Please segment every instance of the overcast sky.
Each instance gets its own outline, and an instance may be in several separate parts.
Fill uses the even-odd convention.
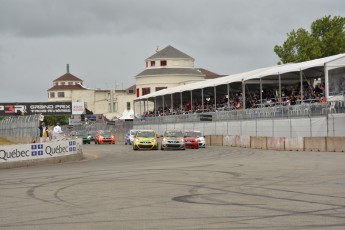
[[[276,64],[279,60],[273,49],[275,45],[282,45],[288,35],[293,29],[304,28],[309,30],[312,22],[327,15],[338,16],[345,16],[345,0],[179,0],[0,0],[0,102],[47,102],[47,89],[53,86],[53,81],[66,73],[66,65],[70,64],[70,73],[82,79],[86,87],[93,88],[109,89],[118,83],[117,89],[127,88],[135,83],[135,76],[145,69],[145,59],[154,54],[157,46],[162,49],[169,45],[195,58],[195,68],[204,68],[216,73],[230,75]]]

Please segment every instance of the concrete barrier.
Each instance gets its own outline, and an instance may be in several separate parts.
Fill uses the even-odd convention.
[[[304,147],[305,151],[314,151],[325,152],[326,150],[326,137],[304,137]]]
[[[261,137],[251,136],[250,139],[250,147],[254,149],[267,149],[267,143],[266,145],[267,139],[266,137]]]
[[[250,148],[251,147],[250,144],[251,144],[250,141],[250,136],[244,136],[236,135],[235,137],[236,147]]]
[[[345,152],[345,137],[326,137],[326,146],[327,152]]]
[[[284,151],[285,149],[285,138],[283,137],[267,137],[267,149],[269,150],[273,150]]]
[[[223,146],[223,135],[211,135],[210,138],[210,145],[213,146]]]
[[[227,136],[223,136],[223,145],[226,146],[230,146],[235,147],[236,145],[236,139],[235,137],[237,136],[229,135],[225,135]]]
[[[304,151],[304,138],[302,137],[285,137],[285,150],[288,151]]]
[[[20,167],[25,167],[35,165],[45,164],[60,163],[70,161],[79,160],[83,158],[82,149],[82,139],[71,139],[67,140],[55,141],[40,143],[23,144],[11,145],[0,145],[0,168],[2,169]]]
[[[211,146],[211,135],[205,135],[205,138],[206,146]]]

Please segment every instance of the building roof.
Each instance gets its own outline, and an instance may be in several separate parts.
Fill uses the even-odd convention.
[[[224,75],[220,75],[216,73],[210,71],[202,68],[198,68],[199,71],[205,75],[205,79],[212,79],[220,77],[221,77]]]
[[[197,75],[204,76],[204,74],[196,69],[190,68],[155,68],[153,69],[147,69],[138,74],[136,77],[146,76],[159,75]]]
[[[54,86],[47,90],[48,91],[54,91],[69,90],[86,90],[88,89],[79,84],[76,85],[62,85]]]
[[[169,45],[167,47],[160,51],[159,51],[153,55],[146,59],[146,60],[159,59],[192,59],[194,62],[194,60],[195,59],[190,56]]]
[[[53,82],[62,81],[83,81],[77,77],[73,75],[68,72],[67,73],[54,80]]]

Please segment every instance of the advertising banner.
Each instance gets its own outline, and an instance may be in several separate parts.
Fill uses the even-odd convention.
[[[72,102],[72,114],[83,114],[84,110],[85,110],[84,103],[85,102]]]
[[[74,139],[72,140],[60,141],[52,142],[38,143],[18,145],[0,145],[0,163],[11,162],[40,159],[55,157],[68,155],[80,153],[82,150],[82,139]]]
[[[31,103],[21,103],[17,102],[19,103],[0,103],[0,116],[4,116],[25,115],[39,114],[46,115],[68,115],[72,114],[72,102],[51,102],[43,103],[45,102]]]

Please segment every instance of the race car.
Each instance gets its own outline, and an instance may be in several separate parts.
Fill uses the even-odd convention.
[[[204,148],[206,147],[206,143],[205,138],[200,131],[196,130],[185,130],[184,133],[184,137],[186,148],[196,148],[196,149],[200,148]]]
[[[164,132],[161,146],[161,150],[171,149],[184,150],[185,150],[185,146],[184,135],[182,131],[180,130],[168,130]]]
[[[99,130],[96,135],[95,144],[115,144],[115,140],[114,133],[113,135],[110,131],[104,130]]]
[[[133,150],[145,149],[150,150],[158,150],[158,139],[157,141],[158,136],[154,130],[138,130],[134,138],[133,145]]]

